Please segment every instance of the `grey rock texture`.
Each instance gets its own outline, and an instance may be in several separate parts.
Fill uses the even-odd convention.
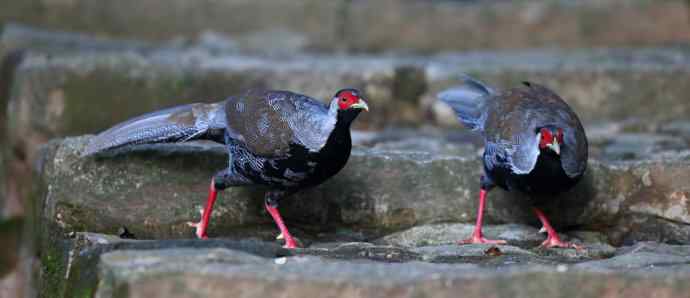
[[[465,238],[472,233],[474,226],[471,224],[447,224],[432,224],[417,226],[398,232],[393,233],[379,239],[375,242],[392,245],[410,247],[420,247],[455,244],[459,240]],[[511,224],[505,225],[497,225],[489,226],[483,231],[487,238],[503,239],[509,241],[512,245],[524,247],[533,247],[538,245],[543,241],[544,237],[538,233],[538,229],[533,227],[523,225]]]
[[[35,201],[44,224],[65,232],[84,231],[115,233],[121,225],[143,238],[184,238],[193,235],[185,223],[196,218],[205,198],[207,185],[212,173],[225,166],[226,156],[221,146],[202,143],[145,146],[107,156],[84,158],[79,157],[89,137],[80,137],[53,141],[43,149],[38,167],[39,189]],[[481,167],[478,154],[454,155],[430,152],[361,148],[354,150],[346,169],[323,185],[301,193],[280,205],[288,222],[300,234],[313,235],[323,231],[340,231],[362,240],[423,224],[451,222],[473,223]],[[591,161],[587,174],[578,186],[546,210],[555,225],[565,228],[575,226],[605,233],[611,243],[620,244],[638,240],[650,240],[674,243],[690,243],[690,222],[688,200],[690,173],[690,158],[683,152],[661,158],[638,161],[601,162]],[[209,232],[211,236],[228,236],[261,226],[272,226],[261,205],[262,193],[260,189],[232,188],[222,193]],[[486,217],[489,223],[537,223],[520,195],[499,191],[491,192]],[[406,243],[404,233],[388,243],[416,246],[425,243]],[[447,233],[457,235],[470,231],[451,231]],[[428,244],[447,243],[447,240],[437,240]],[[509,240],[522,237],[505,235]],[[408,233],[426,233],[413,230]]]
[[[545,295],[551,297],[572,297],[575,292],[583,297],[600,296],[610,292],[606,297],[644,297],[653,293],[661,293],[668,297],[684,297],[688,284],[680,282],[690,274],[685,264],[687,257],[668,258],[669,252],[687,250],[688,246],[650,246],[643,250],[638,246],[621,248],[618,253],[610,252],[604,261],[588,258],[555,257],[511,246],[502,246],[497,250],[485,245],[424,247],[413,250],[390,246],[377,246],[365,243],[343,243],[326,248],[317,248],[288,251],[263,242],[236,242],[225,240],[197,241],[175,240],[157,241],[119,240],[112,236],[93,234],[78,234],[71,242],[81,244],[72,246],[66,267],[63,292],[51,292],[71,296],[88,294],[98,297],[225,297],[229,293],[241,297],[294,297],[326,295],[330,297],[377,296],[410,297],[427,296],[453,297],[461,290],[464,297],[526,297]],[[636,260],[634,266],[629,263],[630,259]],[[83,292],[69,292],[78,289]]]
[[[41,257],[41,275],[36,284],[40,297],[75,297],[92,296],[101,278],[98,273],[98,269],[101,255],[118,250],[140,250],[163,251],[178,248],[193,251],[227,249],[245,252],[244,256],[248,254],[269,258],[285,254],[285,250],[275,244],[265,243],[249,240],[238,241],[213,239],[209,241],[185,240],[162,240],[158,241],[124,240],[117,236],[89,233],[77,233],[69,235],[59,235],[48,240],[38,247]]]
[[[586,242],[586,254],[571,249],[561,250],[526,249],[514,246],[469,245],[465,246],[449,245],[424,246],[415,248],[356,242],[320,243],[308,249],[285,250],[275,244],[258,241],[213,239],[208,241],[190,240],[128,240],[109,235],[90,233],[77,233],[62,241],[62,248],[51,251],[63,254],[52,261],[48,269],[56,274],[53,287],[42,288],[54,297],[92,296],[102,297],[224,297],[229,293],[242,297],[299,297],[325,293],[334,297],[391,295],[395,297],[430,296],[452,297],[453,291],[462,290],[467,297],[531,297],[547,294],[551,297],[569,297],[578,292],[582,297],[599,296],[612,291],[611,297],[634,294],[639,296],[662,293],[668,297],[683,297],[688,284],[680,282],[690,274],[687,254],[688,246],[642,243],[617,249],[604,245]],[[525,229],[514,225],[498,227],[507,231]],[[635,291],[627,292],[632,285]]]

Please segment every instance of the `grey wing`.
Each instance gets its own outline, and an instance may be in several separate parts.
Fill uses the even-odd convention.
[[[451,107],[455,112],[462,123],[468,128],[474,130],[482,130],[486,116],[486,110],[485,108],[486,102],[491,100],[491,96],[497,94],[494,90],[481,82],[474,79],[466,75],[463,80],[463,85],[453,87],[440,92],[436,97]]]
[[[526,174],[532,171],[536,164],[539,155],[538,144],[538,139],[533,137],[517,136],[511,141],[498,139],[486,142],[484,159],[485,165],[489,170],[496,166],[505,165],[509,167],[514,174]],[[529,148],[535,148],[530,151]]]
[[[505,157],[505,162],[509,164],[513,172],[517,174],[527,174],[533,170],[539,156],[538,144],[539,140],[535,133],[538,119],[534,116],[541,112],[537,109],[534,113],[530,109],[526,109],[518,106],[529,104],[529,102],[513,102],[512,109],[504,109],[511,106],[510,97],[499,97],[489,103],[489,120],[486,124],[484,133],[487,140],[487,145],[495,147],[495,150]]]
[[[507,152],[512,165],[513,172],[517,174],[526,174],[533,170],[537,162],[540,152],[538,148],[539,138],[535,133],[538,127],[552,125],[563,129],[564,141],[561,147],[561,163],[564,171],[568,176],[574,177],[581,175],[586,168],[587,152],[587,141],[582,127],[577,117],[563,101],[562,105],[558,111],[536,107],[522,109],[523,113],[513,114],[517,117],[512,120],[519,121],[518,129],[512,129],[510,134],[503,134],[504,138],[497,140]]]
[[[537,127],[551,125],[564,129],[564,143],[561,148],[562,167],[569,176],[574,177],[583,173],[586,167],[587,151],[587,141],[579,119],[566,103],[557,95],[548,89],[537,84],[529,84],[527,88],[517,88],[508,90],[488,103],[487,111],[490,111],[485,127],[485,136],[488,142],[492,142],[505,151],[512,165],[512,170],[519,174],[529,173],[535,167],[539,154],[538,144],[539,140],[536,134]]]
[[[518,134],[514,136],[512,141],[508,142],[505,146],[512,171],[517,174],[528,174],[533,170],[537,162],[540,152],[538,148],[539,140],[532,132],[535,130],[528,130],[527,133]]]
[[[495,143],[491,142],[487,142],[485,145],[483,158],[484,160],[484,166],[489,170],[491,170],[498,166],[503,166],[507,158],[506,151],[499,145]]]
[[[292,129],[294,133],[294,142],[301,144],[309,150],[313,152],[318,151],[325,145],[330,134],[334,128],[336,123],[336,111],[327,109],[325,105],[315,100],[303,95],[295,95],[294,105],[295,111],[289,116],[289,125]]]
[[[286,91],[250,91],[242,96],[229,98],[226,103],[226,110],[229,136],[239,141],[254,154],[265,157],[275,157],[287,155],[291,144],[300,144],[311,150],[318,150],[326,141],[319,132],[322,128],[322,115],[328,112],[322,104],[305,96]]]

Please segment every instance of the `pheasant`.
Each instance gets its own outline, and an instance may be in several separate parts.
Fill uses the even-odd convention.
[[[483,214],[487,193],[496,186],[508,191],[518,191],[528,194],[534,210],[548,236],[541,246],[548,247],[580,247],[573,244],[562,241],[540,208],[545,203],[558,198],[557,194],[564,192],[576,185],[586,171],[588,155],[588,144],[585,132],[576,114],[556,93],[545,87],[534,83],[524,82],[523,86],[500,92],[470,77],[465,77],[463,85],[446,90],[438,94],[438,98],[453,109],[464,126],[481,134],[484,138],[485,147],[483,157],[484,174],[480,180],[479,205],[475,228],[470,238],[459,242],[460,244],[477,243],[504,244],[504,240],[491,240],[484,238],[482,232]]]
[[[222,102],[207,104],[198,103],[174,107],[146,114],[121,123],[93,137],[85,149],[84,155],[89,155],[112,149],[147,143],[183,142],[198,139],[207,139],[226,145],[229,159],[228,167],[215,174],[211,180],[207,201],[200,221],[188,223],[195,228],[196,237],[207,238],[207,229],[217,192],[229,187],[252,185],[262,185],[268,188],[264,200],[265,208],[272,217],[281,232],[278,238],[285,240],[285,248],[296,248],[297,244],[285,225],[277,208],[279,201],[303,189],[318,185],[339,172],[347,163],[352,148],[350,129],[351,124],[362,110],[368,111],[368,106],[357,89],[343,89],[338,91],[328,105],[307,96],[287,91],[264,91],[250,90],[239,96],[231,96]]]

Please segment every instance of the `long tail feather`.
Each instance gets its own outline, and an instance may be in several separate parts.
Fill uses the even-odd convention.
[[[222,103],[205,104],[197,103],[174,107],[142,115],[119,124],[93,137],[90,141],[83,155],[89,155],[112,149],[133,145],[149,143],[182,142],[194,139],[213,137],[208,133],[212,131],[217,132],[225,129],[225,117]]]
[[[462,85],[457,86],[444,90],[437,95],[437,98],[449,105],[456,113],[460,121],[467,127],[474,130],[481,129],[483,120],[482,117],[484,101],[491,95],[496,93],[493,89],[478,81],[468,76],[464,76]]]

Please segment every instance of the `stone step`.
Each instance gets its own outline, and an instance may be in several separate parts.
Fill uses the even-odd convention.
[[[406,0],[360,1],[341,0],[333,1],[303,0],[284,2],[266,0],[252,1],[221,0],[198,3],[181,0],[172,1],[156,0],[129,0],[116,2],[80,0],[59,1],[27,0],[23,1],[3,1],[0,5],[0,22],[22,22],[33,25],[121,38],[161,40],[182,37],[192,38],[210,30],[229,35],[237,39],[239,44],[255,48],[282,47],[297,50],[373,52],[395,50],[422,52],[475,49],[501,49],[538,47],[647,46],[687,43],[690,33],[687,1],[678,0],[653,1],[639,0],[527,1],[414,1]]]
[[[365,297],[381,296],[408,297],[456,297],[458,291],[463,291],[463,297],[578,297],[596,297],[606,293],[607,297],[629,297],[627,290],[646,298],[652,293],[666,297],[684,297],[689,289],[684,280],[690,276],[688,246],[646,243],[615,249],[604,245],[590,244],[587,250],[600,255],[586,255],[571,249],[562,250],[526,249],[514,246],[468,245],[441,245],[416,248],[358,243],[335,243],[316,248],[289,250],[279,248],[274,244],[256,241],[207,240],[160,240],[156,241],[124,240],[113,236],[90,233],[77,233],[68,243],[63,257],[55,256],[48,269],[58,277],[53,284],[42,284],[41,293],[51,293],[51,297],[68,297],[93,294],[97,297],[225,297],[230,293],[235,297],[350,297],[354,295]],[[517,225],[507,231],[525,230]]]
[[[81,158],[80,154],[89,138],[80,137],[53,141],[42,151],[34,199],[44,226],[65,233],[80,231],[115,233],[122,225],[143,239],[186,238],[194,235],[185,222],[197,220],[205,199],[207,187],[212,174],[226,166],[227,158],[222,146],[206,143],[143,146],[112,156]],[[379,237],[391,232],[422,224],[449,222],[473,223],[474,219],[481,166],[477,148],[468,143],[447,151],[433,150],[445,146],[425,146],[425,151],[390,149],[381,146],[355,149],[345,169],[321,186],[301,192],[280,205],[285,218],[298,237],[309,238],[319,234],[340,233],[360,241]],[[638,240],[690,243],[690,217],[686,211],[690,177],[690,157],[687,152],[675,153],[661,153],[652,159],[627,161],[590,162],[587,174],[575,189],[563,195],[561,199],[545,209],[558,227],[578,227],[604,233],[610,243],[618,245]],[[250,234],[266,240],[275,237],[275,228],[262,207],[262,191],[245,188],[232,188],[222,192],[213,215],[209,233],[212,237],[244,237]],[[522,196],[497,190],[491,193],[486,214],[489,223],[537,223]]]
[[[220,53],[204,45],[181,46],[114,45],[112,41],[72,35],[48,34],[12,27],[5,40],[6,52],[36,44],[34,51],[26,53],[12,73],[8,112],[9,142],[16,151],[23,152],[33,160],[36,146],[54,137],[94,133],[133,116],[172,105],[200,101],[217,101],[250,88],[271,88],[295,90],[327,101],[341,87],[352,86],[364,90],[372,106],[372,113],[361,116],[355,125],[360,128],[376,128],[396,124],[458,124],[449,108],[433,100],[438,91],[457,83],[459,74],[467,73],[499,87],[512,87],[525,80],[542,83],[554,89],[566,99],[587,123],[625,119],[636,117],[652,123],[685,118],[690,111],[689,91],[690,52],[678,48],[502,51],[424,56],[363,56],[302,54],[287,56],[268,56]]]
[[[141,297],[155,294],[167,297],[225,297],[230,292],[235,297],[315,297],[319,296],[336,297],[457,297],[460,292],[465,297],[648,297],[659,295],[666,297],[685,297],[690,287],[684,282],[690,275],[687,270],[676,272],[667,269],[655,274],[625,273],[603,273],[598,270],[584,270],[567,266],[537,266],[527,269],[511,269],[498,271],[465,264],[451,265],[447,264],[409,263],[396,264],[335,261],[311,257],[287,258],[286,264],[280,265],[269,259],[246,258],[244,254],[225,250],[211,250],[193,251],[180,249],[165,251],[122,251],[106,254],[101,259],[100,273],[105,277],[95,297]],[[678,264],[682,266],[689,259],[681,257],[670,259],[664,255],[658,255],[656,261],[666,259],[665,264]],[[654,256],[640,254],[621,258],[621,263],[631,259],[653,259]]]

